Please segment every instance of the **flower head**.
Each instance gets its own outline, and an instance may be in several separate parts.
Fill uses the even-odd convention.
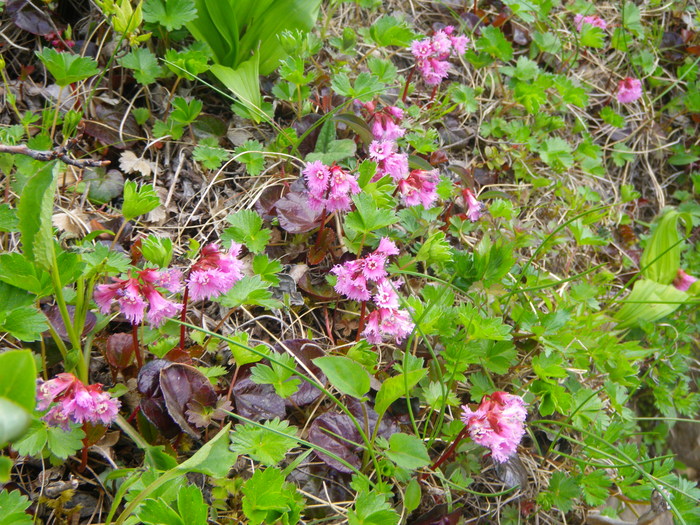
[[[210,299],[228,292],[234,284],[242,278],[242,262],[237,258],[240,252],[241,245],[233,242],[228,252],[222,251],[218,244],[213,243],[203,247],[198,260],[193,264],[187,280],[188,291],[191,299],[197,301],[205,298]]]
[[[416,67],[421,74],[426,84],[435,86],[441,83],[448,76],[449,64],[448,60],[450,56],[458,56],[464,54],[469,40],[466,36],[454,35],[455,28],[447,25],[444,29],[436,31],[432,37],[420,40],[414,40],[409,47],[416,61]]]
[[[350,195],[359,193],[360,189],[355,177],[336,165],[330,167],[326,166],[320,161],[315,161],[308,164],[303,171],[309,192],[308,197],[309,206],[316,211],[320,211],[324,209],[328,211],[350,211],[352,204]]]
[[[500,463],[504,462],[516,452],[517,447],[525,433],[524,423],[527,416],[526,404],[520,396],[509,394],[500,390],[483,398],[481,403],[477,410],[473,412],[466,404],[462,408],[462,420],[466,425],[471,438],[477,443],[491,449],[494,460]]]
[[[630,77],[626,77],[618,83],[618,89],[617,98],[619,102],[624,104],[636,101],[637,100],[642,97],[642,85],[641,80]]]
[[[467,216],[472,222],[476,222],[483,214],[483,204],[477,200],[473,192],[467,188],[462,191],[465,202],[467,206]]]
[[[679,269],[676,277],[673,282],[674,287],[681,291],[688,291],[693,284],[698,281],[698,279],[688,274],[683,270]]]
[[[597,27],[603,30],[607,29],[607,24],[605,20],[595,15],[585,16],[578,14],[574,16],[574,23],[578,31],[582,31],[583,25],[588,24],[592,26]]]
[[[422,170],[413,170],[406,178],[398,182],[398,189],[402,196],[403,203],[408,206],[413,206],[421,204],[427,209],[433,205],[437,198],[436,188],[437,186],[438,174],[437,170],[426,171]]]
[[[102,392],[102,384],[85,385],[71,373],[61,373],[55,378],[45,382],[39,381],[37,410],[46,410],[52,403],[56,403],[43,418],[50,425],[68,429],[71,422],[81,424],[86,422],[109,425],[116,419],[121,403],[106,392]]]

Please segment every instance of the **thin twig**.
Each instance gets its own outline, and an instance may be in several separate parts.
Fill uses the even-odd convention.
[[[100,167],[109,165],[110,161],[106,160],[102,161],[91,159],[74,159],[68,156],[68,146],[59,146],[51,150],[37,150],[31,149],[24,144],[18,145],[8,145],[0,144],[0,153],[5,153],[25,155],[37,160],[46,162],[58,159],[69,165],[82,168],[89,167]]]

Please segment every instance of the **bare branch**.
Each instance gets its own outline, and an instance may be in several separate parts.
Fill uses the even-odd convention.
[[[90,159],[74,159],[68,155],[69,150],[75,145],[76,140],[72,139],[67,145],[57,147],[52,150],[43,151],[30,149],[25,144],[12,146],[0,144],[0,153],[20,154],[28,156],[34,159],[47,162],[58,159],[67,164],[81,168],[90,167],[100,167],[109,165],[110,161],[102,161]]]

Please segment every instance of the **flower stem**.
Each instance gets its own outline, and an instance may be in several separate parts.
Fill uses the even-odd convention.
[[[185,286],[183,295],[182,304],[183,304],[180,319],[182,323],[180,327],[180,342],[179,346],[180,350],[184,352],[185,348],[186,325],[185,324],[187,320],[186,315],[188,300],[188,286]]]
[[[403,92],[401,100],[405,103],[408,93],[408,89],[416,68],[415,64],[411,69],[407,78],[406,81]]]
[[[467,427],[465,426],[456,437],[452,443],[443,453],[433,464],[429,469],[431,471],[438,469],[443,463],[453,455],[455,450],[458,445],[467,434]],[[422,481],[430,474],[426,472],[421,475],[420,480]]]
[[[324,206],[321,218],[321,222],[317,235],[314,247],[317,249],[320,245],[322,234],[325,224],[327,217],[327,211]]]
[[[364,325],[366,313],[366,301],[362,301],[361,305],[360,320],[359,319],[358,329],[356,337],[356,342],[358,342],[360,338],[362,332],[364,328]]]
[[[139,341],[138,336],[138,325],[134,324],[132,326],[132,336],[134,351],[136,357],[137,363],[138,368],[141,369],[143,365],[143,358],[141,353]]]

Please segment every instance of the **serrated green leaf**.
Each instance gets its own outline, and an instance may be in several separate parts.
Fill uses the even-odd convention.
[[[132,70],[135,80],[143,85],[148,85],[154,82],[164,74],[163,68],[160,65],[154,53],[144,47],[136,47],[118,60],[119,64],[123,67]]]
[[[264,150],[263,146],[259,141],[249,140],[234,150],[235,157],[237,161],[245,165],[246,172],[251,176],[255,176],[261,173],[264,168],[264,155],[260,152]]]
[[[371,196],[363,192],[353,196],[353,201],[356,207],[356,210],[347,214],[345,222],[345,226],[355,231],[360,234],[368,234],[381,228],[394,224],[398,219],[393,210],[378,208]]]
[[[555,471],[551,477],[547,491],[538,496],[538,502],[540,502],[546,507],[556,506],[564,515],[574,508],[580,495],[580,490],[576,480],[564,472],[560,471]],[[547,494],[544,498],[540,499],[543,494]]]
[[[500,30],[494,26],[486,26],[482,31],[482,35],[476,42],[476,49],[484,52],[504,62],[509,61],[513,55],[513,49],[511,45]]]
[[[348,525],[396,525],[399,521],[400,517],[391,507],[384,496],[376,492],[363,492],[357,497],[354,509],[348,512]]]
[[[243,305],[251,305],[264,307],[270,309],[278,308],[282,306],[281,302],[272,298],[272,292],[269,290],[270,284],[262,280],[260,276],[257,275],[253,276],[246,276],[234,284],[234,286],[225,294],[217,298],[216,301],[229,308],[236,308]]]
[[[407,47],[417,36],[411,29],[406,22],[395,17],[386,15],[374,21],[370,27],[369,34],[372,41],[379,47],[395,46],[402,47]]]
[[[0,331],[5,331],[20,341],[29,342],[37,341],[41,339],[42,333],[48,330],[48,323],[45,315],[34,306],[23,306],[0,315]]]
[[[287,454],[298,442],[296,435],[298,429],[287,422],[276,419],[264,422],[262,427],[250,424],[238,425],[231,434],[232,449],[239,454],[246,455],[257,461],[269,466],[275,465],[283,461]]]
[[[17,212],[8,205],[4,203],[0,205],[0,232],[12,232],[17,231],[18,221]]]
[[[54,49],[49,47],[45,47],[40,51],[35,52],[37,57],[42,61],[48,70],[54,77],[59,86],[64,87],[98,74],[99,70],[97,66],[97,62],[93,59],[88,57],[83,57],[70,51],[63,52],[59,52]]]
[[[230,423],[223,428],[210,440],[206,443],[190,458],[176,467],[176,470],[184,472],[199,472],[211,476],[220,478],[227,476],[230,470],[236,461],[237,455],[229,450],[229,437]]]
[[[31,503],[27,497],[21,494],[19,490],[8,492],[5,488],[0,493],[0,509],[2,509],[2,514],[0,517],[0,525],[32,525],[34,522],[33,518],[25,512],[29,507]]]
[[[127,221],[131,220],[141,215],[148,213],[156,208],[160,205],[160,200],[152,185],[148,184],[144,185],[139,188],[135,181],[126,181],[124,188],[124,200],[122,206],[122,214]]]
[[[21,456],[35,456],[40,454],[46,445],[48,440],[48,434],[46,424],[42,421],[37,419],[32,421],[27,431],[22,438],[17,440],[12,444],[12,448]]]
[[[73,455],[83,447],[82,439],[85,437],[85,433],[78,425],[74,425],[68,432],[59,427],[54,427],[48,426],[46,430],[47,432],[47,443],[48,449],[52,454],[60,459],[65,459]]]
[[[412,389],[427,373],[427,369],[422,368],[420,369],[412,370],[406,373],[391,377],[384,381],[376,397],[375,404],[375,410],[381,417],[392,403],[402,397],[409,395]]]
[[[170,507],[163,499],[146,499],[140,507],[137,514],[140,522],[146,525],[185,525],[185,523],[175,510]],[[187,523],[195,523],[188,520]]]
[[[197,10],[193,0],[145,0],[143,4],[142,13],[144,21],[153,23],[157,23],[164,27],[169,31],[179,29],[187,23],[197,19]]]
[[[245,245],[252,253],[261,253],[267,245],[271,237],[271,230],[263,228],[263,220],[254,210],[243,209],[228,216],[227,220],[231,226],[225,230],[222,239],[226,241],[233,241]]]
[[[207,525],[208,521],[209,506],[205,503],[201,489],[195,485],[188,485],[181,488],[178,493],[177,500],[177,506],[179,515],[185,518],[187,525]]]
[[[278,260],[272,260],[263,254],[259,254],[254,257],[252,264],[253,271],[265,281],[269,283],[273,286],[279,285],[280,280],[277,276],[278,273],[282,272],[284,268]]]

